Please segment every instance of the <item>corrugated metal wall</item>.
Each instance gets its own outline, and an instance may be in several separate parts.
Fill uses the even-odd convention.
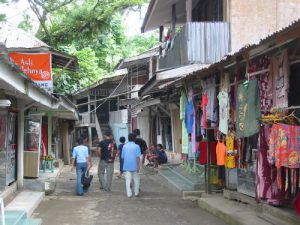
[[[171,49],[168,50],[165,56],[162,56],[159,60],[159,68],[162,69],[171,68],[191,64],[198,63],[209,64],[214,63],[218,61],[228,53],[230,52],[231,48],[230,27],[229,23],[223,22],[193,22],[191,23],[187,23],[175,37],[171,45]]]

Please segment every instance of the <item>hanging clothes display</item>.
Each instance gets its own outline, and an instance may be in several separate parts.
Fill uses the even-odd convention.
[[[188,154],[188,144],[189,142],[188,137],[188,133],[185,124],[185,115],[187,99],[186,95],[182,90],[180,100],[180,118],[182,125],[182,133],[181,137],[182,153],[184,154]]]
[[[201,141],[199,144],[199,154],[200,152],[199,162],[202,166],[203,165],[207,164],[207,141]],[[210,159],[210,163],[212,164],[216,164],[216,143],[214,142],[209,142]]]
[[[238,85],[237,96],[237,112],[236,131],[238,138],[247,137],[259,132],[259,123],[258,119],[260,118],[261,114],[260,103],[258,83],[257,80],[250,80],[246,85],[242,84]]]
[[[273,90],[273,106],[279,108],[289,107],[288,106],[288,101],[289,81],[289,63],[288,54],[287,50],[285,50],[278,56],[276,56],[276,55],[272,57],[272,62],[273,82],[274,87]]]
[[[206,110],[207,112],[207,116],[206,114],[207,120],[211,123],[211,127],[214,127],[216,122],[216,112],[215,114],[216,104],[216,82],[215,75],[214,75],[204,80],[201,81],[202,89],[207,93],[207,97],[208,101]]]
[[[281,124],[273,124],[271,131],[270,138],[270,146],[269,159],[271,162],[275,161],[275,166],[278,168],[282,167],[293,168],[300,168],[300,126]]]
[[[202,123],[201,123],[206,130],[207,126],[207,112],[206,108],[208,103],[207,91],[206,93],[205,91],[202,97],[201,105],[200,106],[203,112],[202,119]]]
[[[196,146],[196,127],[195,118],[196,112],[195,114],[195,109],[193,101],[194,96],[193,91],[194,90],[190,89],[188,95],[188,99],[186,103],[185,116],[185,123],[187,130],[188,134],[191,134],[192,146],[192,152],[195,153],[197,149]]]
[[[216,148],[216,149],[217,165],[219,166],[223,166],[225,165],[226,153],[226,147],[224,143],[220,141],[218,141]]]
[[[249,62],[249,66],[248,73],[254,73],[260,71],[266,71],[258,75],[259,87],[260,95],[261,111],[264,112],[268,112],[271,110],[273,98],[273,81],[271,71],[270,73],[271,67],[270,69],[271,59],[267,56],[265,56],[254,62],[250,63]]]
[[[222,91],[218,94],[219,106],[219,131],[227,135],[228,131],[228,127],[229,113],[229,102],[228,93],[223,91]]]

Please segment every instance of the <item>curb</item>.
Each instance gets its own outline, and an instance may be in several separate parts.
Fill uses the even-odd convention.
[[[213,207],[205,202],[200,198],[199,200],[198,198],[198,204],[199,208],[200,208],[212,214],[221,219],[226,223],[229,225],[245,225],[233,217],[232,215],[225,213],[218,209],[214,207]]]

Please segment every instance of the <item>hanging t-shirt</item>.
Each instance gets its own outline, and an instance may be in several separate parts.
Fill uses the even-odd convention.
[[[216,120],[216,116],[214,112],[215,108],[216,90],[216,82],[215,75],[213,75],[205,80],[201,80],[203,81],[201,82],[203,90],[207,93],[207,97],[208,101],[206,109],[207,113],[207,120],[212,121],[211,125],[213,128],[215,124],[214,123]]]
[[[181,140],[182,148],[182,153],[184,154],[188,154],[188,143],[189,143],[187,130],[185,124],[185,108],[187,100],[186,94],[183,92],[181,93],[180,102],[180,118],[182,126]]]
[[[249,137],[259,132],[259,120],[258,120],[261,116],[260,100],[258,84],[257,80],[250,80],[247,85],[241,84],[238,86],[237,97],[237,110],[236,131],[238,138]]]
[[[194,118],[194,109],[193,102],[192,100],[188,100],[186,104],[185,115],[185,123],[187,130],[188,133],[192,133],[193,132]]]
[[[202,97],[201,106],[201,108],[203,112],[202,119],[203,128],[207,128],[207,117],[206,108],[208,103],[207,92],[205,92]]]
[[[273,89],[273,106],[276,107],[281,108],[288,107],[288,100],[289,80],[289,64],[288,53],[286,49],[279,57],[274,56],[272,59],[273,77]]]
[[[202,166],[203,165],[207,164],[207,141],[201,141],[199,144],[199,155],[200,153],[199,162]],[[211,164],[216,164],[216,143],[214,142],[209,142],[210,144],[209,150],[211,155],[210,156],[211,161],[210,159]]]
[[[229,102],[228,93],[223,91],[222,91],[218,94],[219,106],[219,131],[223,133],[223,134],[227,134],[228,132],[228,128],[229,110]]]
[[[229,133],[226,138],[226,147],[227,151],[230,150],[234,150],[234,137],[232,133]]]
[[[226,155],[226,147],[224,143],[219,141],[218,142],[216,148],[216,149],[217,165],[219,166],[223,166],[225,165]]]

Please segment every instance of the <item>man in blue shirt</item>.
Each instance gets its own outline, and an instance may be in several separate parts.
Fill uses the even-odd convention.
[[[126,184],[126,188],[127,196],[130,198],[133,194],[131,188],[131,184],[132,178],[134,181],[134,194],[136,197],[139,196],[140,176],[139,174],[140,164],[141,149],[140,149],[139,145],[135,144],[135,134],[131,133],[128,136],[128,143],[126,143],[123,147],[121,156],[123,160],[123,170],[125,174]]]

